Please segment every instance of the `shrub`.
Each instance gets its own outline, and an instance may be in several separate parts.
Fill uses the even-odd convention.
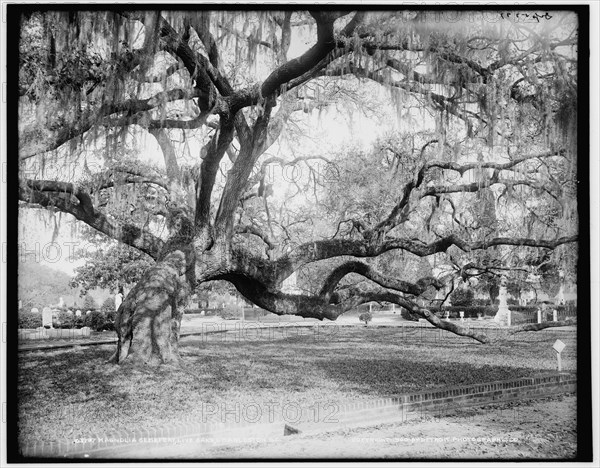
[[[475,306],[489,306],[490,302],[490,300],[488,299],[473,299],[472,301],[472,305]]]
[[[98,308],[98,307],[93,297],[88,294],[84,297],[83,308],[86,310],[94,310]]]
[[[406,320],[411,321],[418,321],[419,319],[420,318],[416,315],[411,313],[411,312],[404,308],[401,308],[401,317]]]
[[[112,331],[114,330],[114,324],[116,317],[116,312],[113,310],[104,313],[105,319],[105,323],[103,329],[103,330]]]
[[[455,290],[451,295],[450,298],[453,306],[468,306],[472,304],[474,297],[474,293],[472,289],[463,287]]]
[[[58,313],[57,319],[53,323],[54,328],[75,328],[76,324],[76,318],[74,314],[70,314],[66,311],[62,311]]]
[[[509,309],[514,312],[527,313],[537,313],[538,306],[530,306],[510,305]]]
[[[201,315],[202,311],[204,311],[204,315],[207,316],[220,316],[223,310],[223,308],[185,308],[184,310],[184,314],[192,314]]]
[[[363,322],[365,322],[365,326],[368,326],[368,324],[372,319],[372,314],[369,312],[365,312],[359,315],[359,320]]]
[[[42,313],[35,313],[24,311],[20,311],[18,314],[18,324],[19,328],[28,328],[32,329],[37,328],[42,326]]]
[[[98,311],[93,311],[86,315],[83,321],[85,326],[90,328],[95,331],[102,331],[106,323],[106,317],[102,312]]]
[[[480,313],[482,317],[486,316],[494,316],[497,311],[497,307],[489,306],[446,306],[440,311],[436,311],[436,315],[440,318],[444,318],[447,310],[449,313],[449,318],[460,318],[459,312],[462,311],[464,312],[464,318],[470,318],[477,319]]]
[[[226,320],[231,320],[239,318],[238,314],[236,314],[231,311],[227,309],[219,309],[221,310],[215,314],[219,316],[223,319]]]

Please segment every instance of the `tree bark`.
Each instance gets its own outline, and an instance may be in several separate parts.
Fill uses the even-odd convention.
[[[178,347],[181,321],[183,313],[182,306],[189,296],[191,290],[186,277],[186,254],[179,250],[168,254],[165,258],[149,269],[127,296],[117,311],[115,326],[118,337],[117,349],[109,361],[115,363],[123,363],[126,359],[136,363],[155,365],[179,362],[179,352]]]

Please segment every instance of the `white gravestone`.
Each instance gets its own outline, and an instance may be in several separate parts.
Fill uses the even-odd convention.
[[[565,347],[565,343],[558,339],[554,342],[553,349],[557,352],[557,357],[558,371],[560,372],[562,371],[561,354]]]
[[[558,320],[557,310],[555,308],[553,311],[553,321],[555,322],[559,321]]]
[[[75,316],[80,317],[82,314],[81,310],[76,310],[75,315]]]
[[[510,311],[507,305],[507,286],[508,282],[507,278],[503,276],[500,283],[499,294],[499,307],[494,319],[495,322],[502,326],[510,326]]]
[[[464,311],[460,311],[459,313],[460,317],[460,321],[462,322],[466,321],[464,319]]]
[[[53,328],[52,325],[52,310],[48,307],[44,307],[44,308],[42,312],[42,326],[45,327],[50,326],[48,327]]]
[[[31,309],[31,313],[39,313],[39,309],[34,307],[34,308]]]

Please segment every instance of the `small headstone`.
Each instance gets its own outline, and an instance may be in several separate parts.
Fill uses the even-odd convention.
[[[91,310],[87,310],[89,311],[86,311],[86,315],[90,314],[91,312]]]
[[[39,313],[39,309],[34,307],[34,308],[31,309],[31,313]]]
[[[558,313],[556,309],[554,309],[553,312],[553,321],[556,322],[558,321]]]
[[[478,320],[483,320],[483,317],[481,313],[476,314],[478,315]]]
[[[460,321],[463,322],[464,322],[464,311],[460,311],[459,313],[460,317]]]
[[[23,307],[22,304],[22,300],[19,300],[18,303],[18,308],[20,311]]]
[[[565,343],[558,339],[557,339],[553,345],[553,349],[557,352],[556,357],[557,355],[557,361],[558,371],[560,372],[562,371],[561,354],[565,347]]]
[[[449,311],[448,312],[446,309],[444,318],[447,320],[448,320],[450,316]]]
[[[205,314],[205,312],[203,309],[200,314],[202,316],[206,315]]]
[[[44,327],[48,327],[52,328],[52,310],[48,307],[44,307],[43,311],[42,312],[42,326]]]
[[[82,326],[81,331],[82,336],[90,336],[90,327],[83,327]]]
[[[75,316],[80,317],[82,314],[81,310],[76,310],[75,312]]]

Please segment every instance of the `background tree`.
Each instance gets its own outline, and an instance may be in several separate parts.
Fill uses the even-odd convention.
[[[467,306],[472,305],[474,297],[474,293],[472,289],[467,286],[463,286],[463,287],[455,289],[451,296],[452,305],[459,306]]]
[[[86,294],[84,297],[83,303],[83,307],[86,311],[88,310],[93,311],[97,309],[98,307],[95,301],[91,296]]]
[[[115,312],[115,303],[113,298],[109,297],[110,298],[106,298],[102,304],[101,309],[101,311],[105,313],[106,314]]]
[[[216,280],[227,280],[248,300],[272,312],[330,320],[369,300],[392,302],[442,328],[487,343],[486,334],[440,319],[433,313],[436,293],[459,279],[512,268],[515,259],[536,250],[551,250],[577,241],[576,166],[578,17],[569,12],[554,12],[527,26],[497,16],[496,28],[473,12],[453,13],[453,21],[435,21],[442,11],[351,12],[347,11],[118,11],[29,11],[20,15],[19,122],[20,198],[24,204],[67,213],[106,236],[142,252],[154,260],[124,300],[115,324],[119,339],[114,362],[129,358],[146,363],[177,362],[181,308],[197,285]],[[382,97],[408,132],[393,136],[373,150],[326,154],[319,144],[310,145],[310,135],[286,130],[314,127],[315,120],[332,121],[337,104],[344,112],[363,96]],[[437,273],[416,277],[381,272],[382,259],[392,252],[431,261]],[[285,279],[320,262],[329,266],[317,292],[293,295],[280,290]],[[161,151],[163,162],[152,164],[142,159],[149,138]],[[75,172],[46,170],[48,163],[83,161]],[[493,266],[478,265],[478,252],[496,248]],[[291,54],[291,43],[304,40],[310,45]],[[346,200],[335,192],[355,188]],[[300,178],[289,177],[289,170],[301,168]],[[345,158],[355,173],[343,174]],[[283,176],[269,177],[273,168],[281,168]]]
[[[365,323],[365,326],[368,326],[368,324],[372,319],[372,314],[369,312],[364,312],[359,315],[359,320]]]
[[[144,272],[155,262],[152,258],[141,252],[126,245],[111,244],[100,247],[92,253],[85,253],[83,257],[77,258],[85,258],[86,262],[83,266],[75,268],[75,275],[70,282],[72,287],[80,287],[83,294],[89,290],[97,288],[106,288],[112,293],[116,293],[120,286],[130,288],[142,278]]]

